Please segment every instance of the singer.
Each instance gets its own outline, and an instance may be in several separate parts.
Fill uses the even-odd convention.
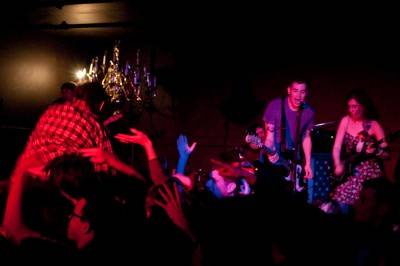
[[[287,89],[287,95],[273,99],[266,107],[263,119],[265,124],[265,128],[266,136],[264,145],[271,150],[275,150],[281,159],[289,160],[291,167],[290,171],[291,175],[286,179],[292,181],[296,188],[300,177],[299,168],[301,166],[302,179],[308,179],[313,177],[311,165],[311,154],[312,144],[310,132],[313,126],[315,113],[312,107],[304,101],[308,93],[307,83],[303,80],[293,80],[289,85]],[[276,155],[267,154],[268,161],[273,164],[277,162]],[[303,191],[298,187],[297,191]]]

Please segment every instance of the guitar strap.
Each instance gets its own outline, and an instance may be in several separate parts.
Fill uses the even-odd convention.
[[[357,148],[356,148],[358,153],[365,152],[367,148],[366,138],[367,139],[369,139],[369,130],[371,126],[370,122],[368,121],[363,121],[362,125],[363,127],[363,131],[361,132],[362,136],[366,139],[364,139],[358,143]]]
[[[296,113],[296,127],[294,139],[294,159],[296,163],[299,163],[300,161],[300,152],[301,136],[300,128],[301,122],[301,118],[303,111],[303,106],[301,105]]]
[[[296,113],[296,126],[294,140],[293,159],[294,163],[292,167],[292,178],[294,189],[295,192],[296,190],[296,182],[297,184],[299,178],[297,170],[297,165],[300,164],[300,152],[301,134],[300,126],[301,124],[301,118],[303,111],[303,105],[301,105]]]
[[[281,101],[281,119],[280,138],[280,151],[282,155],[287,150],[286,141],[286,120],[285,105],[285,101],[286,97],[284,96],[282,96]]]
[[[296,114],[295,129],[295,133],[293,137],[294,145],[292,162],[290,165],[290,175],[294,191],[296,191],[296,183],[298,178],[297,173],[296,165],[300,163],[300,155],[301,131],[300,133],[301,118],[303,110],[303,106],[302,104]],[[285,101],[286,97],[282,97],[281,106],[281,128],[280,133],[281,145],[281,154],[287,151],[286,134],[286,115],[284,105],[285,107]]]

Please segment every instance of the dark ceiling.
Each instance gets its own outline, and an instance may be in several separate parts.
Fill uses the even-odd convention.
[[[19,1],[12,2],[6,11],[12,16],[1,17],[3,29],[13,31],[17,30],[40,31],[53,35],[73,39],[115,39],[128,36],[137,43],[166,47],[183,53],[183,58],[188,53],[199,57],[228,58],[234,56],[249,58],[262,58],[262,62],[280,62],[294,57],[295,61],[324,62],[378,62],[388,60],[396,65],[400,58],[398,50],[400,44],[395,33],[399,25],[389,8],[381,9],[377,6],[366,6],[361,7],[318,5],[309,6],[281,5],[266,3],[254,3],[250,1],[225,4],[208,1],[174,3],[170,1],[76,1],[32,0],[27,3]]]

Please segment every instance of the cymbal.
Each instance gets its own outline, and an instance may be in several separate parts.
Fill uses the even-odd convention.
[[[325,122],[317,124],[316,123],[313,127],[313,129],[316,128],[327,127],[335,125],[339,122],[337,121],[328,121],[330,122]]]

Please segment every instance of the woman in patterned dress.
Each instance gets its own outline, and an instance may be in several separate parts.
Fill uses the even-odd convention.
[[[384,174],[381,159],[387,155],[386,149],[387,145],[383,128],[377,121],[377,114],[372,102],[366,93],[358,90],[354,90],[347,96],[347,115],[343,117],[337,130],[335,141],[332,153],[334,164],[334,174],[337,176],[345,176],[342,183],[336,187],[332,194],[333,201],[337,202],[339,207],[340,212],[346,214],[357,201],[365,181],[378,178],[382,178]]]

